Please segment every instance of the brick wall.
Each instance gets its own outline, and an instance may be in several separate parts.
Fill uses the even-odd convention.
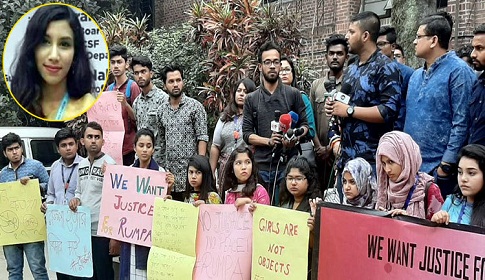
[[[351,16],[359,12],[361,0],[280,0],[280,3],[276,2],[272,5],[283,5],[297,16],[301,16],[302,30],[304,35],[303,46],[300,57],[309,66],[313,69],[319,71],[323,70],[325,66],[324,55],[324,39],[329,35],[333,33],[341,33],[345,35]],[[485,0],[448,0],[448,6],[445,10],[449,12],[453,16],[455,24],[455,28],[458,28],[458,45],[470,43],[473,36],[473,29],[480,24],[485,23]],[[155,26],[164,26],[176,24],[188,20],[188,15],[186,14],[194,0],[163,0],[161,1],[155,1]],[[380,22],[384,25],[390,24],[390,18],[386,18]],[[458,17],[456,17],[456,3],[458,3]]]

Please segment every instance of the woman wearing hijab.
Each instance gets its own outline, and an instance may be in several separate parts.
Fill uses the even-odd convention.
[[[380,210],[390,211],[392,215],[408,215],[420,218],[425,218],[430,219],[432,215],[440,210],[443,200],[438,186],[433,183],[434,178],[426,173],[418,172],[422,162],[419,146],[416,143],[408,134],[397,131],[393,131],[385,134],[381,137],[377,150],[376,160],[378,185],[378,191],[376,208]]]
[[[377,187],[376,179],[371,166],[367,161],[359,157],[347,162],[343,170],[342,183],[344,193],[343,202],[344,205],[374,209],[376,203]]]

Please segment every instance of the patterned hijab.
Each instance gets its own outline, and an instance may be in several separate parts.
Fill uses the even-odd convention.
[[[381,137],[377,150],[376,161],[378,185],[378,191],[376,209],[383,208],[387,210],[398,209],[403,209],[406,200],[410,191],[416,182],[417,174],[422,162],[419,145],[408,134],[398,131],[393,131],[385,134]],[[425,194],[425,182],[419,180],[413,192],[407,208],[405,209],[409,215],[421,218],[425,218],[424,200]],[[397,182],[391,182],[382,165],[381,156],[387,156],[388,158],[402,167],[401,173],[398,177]]]
[[[356,158],[351,160],[346,163],[342,174],[349,172],[355,181],[358,189],[359,193],[355,198],[348,200],[344,194],[343,200],[343,204],[348,205],[373,209],[375,205],[376,201],[376,197],[377,187],[376,179],[371,166],[367,161],[362,158]],[[342,178],[343,181],[343,175]]]

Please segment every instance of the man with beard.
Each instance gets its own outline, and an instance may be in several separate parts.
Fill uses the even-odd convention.
[[[25,185],[31,179],[38,178],[40,187],[44,192],[49,179],[48,173],[40,161],[32,159],[28,159],[23,156],[22,140],[17,134],[9,133],[1,138],[1,144],[5,157],[9,160],[9,164],[2,169],[0,173],[0,183],[13,182],[19,180],[21,184]],[[44,241],[21,244],[3,245],[3,250],[9,274],[9,279],[22,279],[23,268],[24,264],[24,252],[34,279],[44,280],[49,279],[45,265]]]
[[[485,71],[478,77],[478,82],[475,84],[473,93],[470,99],[469,115],[470,117],[469,144],[478,144],[485,145]],[[481,71],[485,70],[485,23],[476,28],[472,42],[473,49],[471,56],[473,65],[476,71]]]
[[[40,210],[45,214],[47,209],[47,204],[68,205],[70,200],[74,197],[77,186],[78,170],[78,164],[83,158],[77,154],[77,140],[71,128],[61,128],[56,134],[54,139],[61,157],[61,158],[52,164],[47,191],[47,200],[42,205]],[[56,274],[58,280],[68,280],[83,279],[81,278],[67,275],[57,272]]]
[[[110,50],[110,57],[111,71],[115,79],[114,83],[110,84],[107,88],[108,91],[117,91],[117,99],[122,106],[122,116],[124,124],[125,133],[124,135],[122,151],[123,157],[123,165],[129,166],[134,162],[135,154],[133,147],[134,138],[136,133],[136,126],[134,113],[132,107],[131,107],[134,101],[141,91],[137,84],[127,76],[126,72],[129,66],[127,59],[127,51],[126,47],[119,45],[114,45]]]
[[[349,52],[358,55],[358,59],[353,64],[349,65],[347,71],[344,76],[342,84],[347,84],[351,86],[349,105],[328,98],[325,105],[325,110],[328,115],[339,117],[341,132],[341,142],[340,146],[341,152],[337,165],[340,176],[346,162],[357,157],[361,157],[369,162],[375,171],[376,165],[375,155],[380,137],[385,133],[391,130],[398,115],[401,96],[401,88],[400,75],[397,65],[379,51],[376,44],[379,33],[380,25],[379,17],[375,13],[369,12],[362,12],[352,18],[346,36],[349,46]],[[337,179],[339,193],[342,197],[341,179]]]
[[[163,101],[158,109],[157,119],[158,127],[158,134],[157,145],[165,148],[165,153],[158,152],[155,158],[160,159],[159,164],[172,172],[175,176],[174,190],[171,194],[174,200],[183,201],[186,187],[187,173],[186,173],[188,161],[193,155],[197,154],[205,156],[207,151],[207,143],[209,139],[207,131],[207,115],[201,103],[193,98],[186,96],[184,92],[183,72],[180,67],[169,65],[162,69],[161,75],[169,97]]]
[[[468,117],[470,96],[476,81],[476,76],[471,68],[452,51],[448,51],[453,28],[453,22],[451,16],[445,12],[425,17],[419,24],[414,43],[416,56],[425,60],[425,65],[414,72],[410,79],[408,87],[408,97],[406,101],[406,116],[404,126],[404,132],[408,133],[416,142],[420,148],[422,159],[420,171],[431,174],[435,177],[435,183],[439,186],[443,197],[452,193],[457,183],[457,172],[458,154],[460,150],[466,143],[468,136],[469,122]]]
[[[316,156],[320,188],[325,189],[330,183],[333,161],[334,157],[331,156],[332,148],[328,136],[330,118],[325,115],[324,107],[326,98],[324,93],[327,93],[327,87],[332,90],[333,85],[331,85],[330,76],[335,82],[335,87],[339,92],[341,88],[341,82],[343,77],[344,65],[348,57],[348,46],[344,35],[338,34],[334,34],[326,39],[326,61],[329,68],[325,73],[323,78],[314,81],[310,91],[310,98],[314,112],[316,127],[317,132],[313,140]],[[337,152],[339,144],[339,140],[335,138],[333,147]]]
[[[94,272],[93,279],[99,279],[114,280],[114,275],[112,255],[119,255],[119,242],[105,237],[97,236],[97,231],[98,227],[105,166],[108,164],[115,164],[115,161],[108,155],[101,151],[104,144],[103,133],[102,127],[97,122],[89,122],[85,127],[83,133],[82,144],[87,148],[88,157],[82,160],[79,164],[77,181],[78,185],[75,192],[75,197],[70,200],[69,205],[72,211],[77,211],[77,207],[81,205],[89,208],[91,212],[91,232],[92,250],[93,268]]]
[[[266,42],[260,48],[258,54],[258,67],[261,74],[262,72],[262,84],[257,90],[251,93],[246,97],[243,112],[243,137],[246,143],[254,146],[255,151],[254,157],[259,169],[259,173],[267,188],[273,205],[278,205],[278,191],[279,183],[283,178],[287,160],[299,152],[294,147],[297,140],[286,141],[281,134],[272,132],[271,127],[271,123],[275,118],[275,111],[278,110],[282,114],[286,114],[292,111],[298,114],[299,120],[295,127],[302,127],[304,131],[300,137],[304,137],[308,131],[308,125],[305,108],[300,92],[295,88],[283,84],[279,77],[279,73],[281,66],[281,52],[279,47],[273,42]]]
[[[147,56],[139,56],[137,57],[133,57],[131,63],[135,80],[142,91],[140,95],[134,100],[133,109],[136,121],[137,129],[148,128],[153,132],[156,138],[159,138],[156,122],[156,116],[158,108],[163,101],[168,98],[168,95],[162,90],[152,83],[152,77],[153,79],[152,62]],[[164,151],[160,152],[160,148],[157,143],[155,146],[155,155],[159,155],[164,153]],[[154,158],[157,162],[162,160],[159,158]]]
[[[400,71],[402,85],[401,83],[401,93],[400,108],[398,118],[394,125],[394,130],[402,131],[404,126],[405,114],[405,105],[407,93],[407,88],[409,80],[414,71],[411,67],[405,65],[398,62],[394,58],[394,52],[396,43],[397,35],[394,27],[387,26],[383,26],[380,30],[378,39],[377,40],[377,45],[381,52],[392,60],[392,63],[396,63]]]

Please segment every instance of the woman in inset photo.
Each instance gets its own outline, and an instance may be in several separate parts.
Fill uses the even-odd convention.
[[[94,83],[94,78],[90,62],[85,45],[83,30],[77,15],[70,6],[59,4],[41,6],[34,13],[28,24],[18,55],[12,69],[11,91],[18,102],[23,108],[38,117],[52,121],[61,121],[71,120],[87,110],[94,103],[95,98],[91,93]]]

